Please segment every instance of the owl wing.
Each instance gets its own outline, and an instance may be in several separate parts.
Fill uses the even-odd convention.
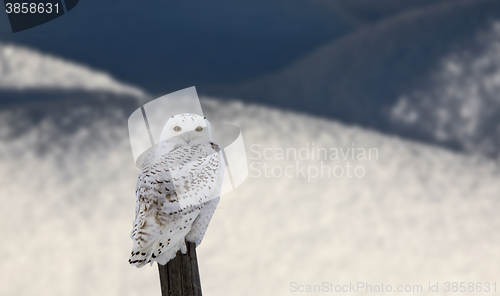
[[[193,161],[183,161],[184,164],[176,166],[167,164],[172,158],[179,158],[178,154],[170,153],[173,149],[169,143],[160,143],[145,159],[141,168],[136,188],[136,217],[131,235],[134,245],[129,262],[138,267],[156,261],[160,264],[166,264],[170,259],[174,258],[178,250],[185,252],[185,240],[194,222],[204,221],[202,231],[196,231],[196,241],[198,245],[205,232],[218,200],[224,172],[224,164],[222,153],[216,144],[207,144],[211,150],[206,157],[201,155]],[[206,209],[212,208],[209,217],[204,216],[202,220],[198,219],[201,212],[206,204],[212,205]],[[218,198],[216,202],[211,202],[214,198]]]
[[[186,241],[194,242],[197,247],[200,244],[205,234],[212,217],[219,202],[222,187],[222,183],[224,178],[225,166],[222,150],[219,145],[214,143],[210,143],[211,147],[214,151],[214,156],[217,155],[218,159],[218,166],[213,167],[216,178],[215,179],[215,190],[212,191],[210,197],[202,205],[201,211],[192,225],[190,231],[186,237]],[[209,185],[212,186],[212,183]],[[212,159],[212,163],[214,162]]]
[[[198,157],[191,161],[181,166],[171,168],[171,172],[174,182],[176,192],[181,209],[206,203],[211,200],[220,196],[221,187],[225,168],[224,159],[219,145],[212,142],[206,144],[207,155]]]
[[[152,261],[162,253],[175,253],[178,249],[182,247],[183,238],[188,227],[183,222],[182,218],[188,216],[192,216],[191,224],[197,215],[200,209],[191,209],[191,211],[181,211],[174,187],[171,175],[168,168],[166,157],[169,149],[164,144],[160,144],[145,157],[138,179],[136,187],[136,203],[135,218],[132,231],[130,235],[133,241],[133,248],[129,262],[133,265],[140,267]]]
[[[212,217],[219,202],[220,196],[216,198],[212,199],[202,205],[201,211],[192,225],[190,230],[185,239],[190,242],[194,242],[196,247],[200,244],[205,234]]]

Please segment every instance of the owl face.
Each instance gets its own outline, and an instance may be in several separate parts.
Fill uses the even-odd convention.
[[[196,114],[188,113],[174,115],[168,120],[163,129],[160,137],[160,141],[164,141],[168,139],[172,141],[180,141],[181,143],[192,144],[198,144],[203,142],[210,141],[209,125],[207,119]]]

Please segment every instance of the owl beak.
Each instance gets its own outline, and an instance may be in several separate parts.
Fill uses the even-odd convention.
[[[189,132],[187,133],[185,133],[185,137],[184,137],[186,142],[189,143],[191,141],[192,137],[191,133]]]

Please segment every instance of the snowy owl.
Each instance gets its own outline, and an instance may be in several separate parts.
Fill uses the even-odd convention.
[[[225,166],[221,147],[216,143],[211,125],[205,118],[195,114],[186,113],[173,116],[168,121],[163,128],[160,138],[160,142],[145,158],[141,168],[136,187],[136,200],[135,219],[131,236],[134,244],[129,263],[137,267],[156,261],[164,266],[169,260],[174,258],[179,249],[184,255],[187,249],[184,241],[193,242],[197,247],[203,238],[215,209],[219,201]]]

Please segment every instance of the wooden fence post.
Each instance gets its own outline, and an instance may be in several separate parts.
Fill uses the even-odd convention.
[[[162,296],[201,296],[201,284],[198,267],[195,244],[190,242],[186,242],[187,252],[185,255],[178,251],[175,258],[171,260],[165,265],[158,264],[161,289]]]

